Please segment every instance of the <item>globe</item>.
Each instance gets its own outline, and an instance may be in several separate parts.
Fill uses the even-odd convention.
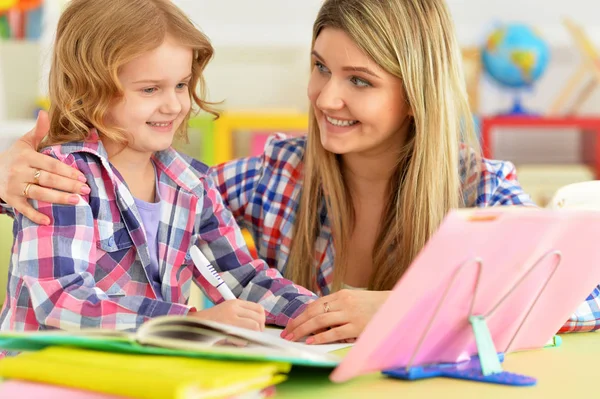
[[[550,53],[548,45],[534,29],[526,25],[514,23],[501,26],[490,34],[482,51],[482,64],[485,71],[496,83],[505,88],[512,89],[529,89],[543,74],[549,64]],[[520,106],[518,97],[511,113],[526,113]]]

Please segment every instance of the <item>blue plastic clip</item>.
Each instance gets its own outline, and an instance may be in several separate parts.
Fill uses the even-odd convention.
[[[384,371],[383,374],[392,377],[407,380],[413,380],[437,377],[444,377],[505,385],[518,386],[532,386],[536,384],[537,380],[531,377],[504,371],[500,364],[504,359],[504,354],[496,352],[495,347],[484,317],[480,316],[470,316],[469,320],[472,326],[478,350],[478,355],[473,356],[465,362],[455,363],[436,364],[421,366],[404,367]]]
[[[438,377],[442,377],[459,379],[513,386],[531,386],[535,385],[537,381],[535,378],[505,371],[484,376],[482,372],[479,356],[475,355],[468,361],[457,363],[449,363],[419,366],[414,366],[409,369],[405,368],[401,368],[386,370],[382,374],[391,377],[406,380],[415,380]],[[504,354],[501,353],[497,355],[500,362],[504,361]]]

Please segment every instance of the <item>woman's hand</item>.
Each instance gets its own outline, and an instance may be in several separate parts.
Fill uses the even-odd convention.
[[[201,319],[215,321],[239,327],[241,327],[257,331],[263,331],[265,327],[266,316],[264,308],[259,304],[242,300],[237,299],[225,301],[208,309],[188,313],[189,316]]]
[[[333,294],[320,298],[308,305],[303,313],[289,323],[280,336],[288,340],[295,341],[312,334],[306,341],[307,344],[323,344],[341,341],[351,341],[357,339],[368,323],[388,297],[391,291],[372,291],[342,290]]]
[[[59,204],[75,204],[79,201],[79,197],[73,194],[89,194],[89,187],[85,184],[86,179],[82,173],[46,155],[41,154],[36,151],[37,146],[49,130],[49,122],[47,113],[42,111],[39,115],[35,127],[5,151],[0,154],[0,198],[28,218],[36,223],[45,225],[50,223],[48,217],[34,210],[28,202],[28,198]],[[25,194],[25,189],[29,183],[30,185]]]

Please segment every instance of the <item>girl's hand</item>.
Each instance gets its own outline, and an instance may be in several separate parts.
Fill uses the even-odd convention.
[[[302,314],[290,322],[281,334],[282,338],[292,341],[298,340],[308,335],[317,334],[306,339],[306,344],[323,344],[341,341],[354,341],[364,329],[368,323],[388,297],[391,291],[370,291],[342,290],[333,294],[320,298],[308,305]]]
[[[225,301],[208,309],[188,313],[189,316],[205,320],[210,320],[258,331],[263,331],[265,327],[266,316],[264,308],[259,304],[242,300],[237,299]]]
[[[79,201],[79,197],[72,194],[89,194],[89,187],[85,184],[86,180],[82,173],[48,156],[41,154],[36,151],[37,146],[47,133],[49,129],[49,122],[47,113],[43,111],[39,115],[35,127],[5,151],[0,154],[0,198],[19,212],[36,223],[45,225],[51,222],[47,217],[33,209],[26,198],[30,198],[58,204],[75,204]],[[29,183],[31,183],[25,198],[24,191]]]

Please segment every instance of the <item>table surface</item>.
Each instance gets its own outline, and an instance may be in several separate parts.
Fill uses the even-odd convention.
[[[404,381],[386,378],[377,373],[355,379],[342,384],[334,384],[328,381],[329,372],[325,370],[303,369],[293,369],[287,381],[278,386],[277,399],[308,398],[341,398],[345,399],[362,398],[391,398],[398,399],[443,397],[448,398],[484,398],[489,399],[500,398],[504,399],[533,398],[550,398],[584,397],[589,395],[598,376],[598,370],[594,368],[600,358],[600,333],[562,334],[563,341],[562,346],[509,354],[503,364],[504,370],[531,376],[539,379],[535,387],[511,387],[443,378],[415,381]]]
[[[387,378],[377,373],[357,378],[342,384],[333,384],[327,379],[331,370],[303,368],[293,368],[287,381],[277,386],[277,393],[274,399],[316,398],[369,399],[391,398],[395,399],[426,398],[443,397],[447,399],[456,398],[516,399],[523,398],[579,398],[589,396],[593,391],[598,372],[594,367],[600,357],[600,333],[579,333],[562,335],[563,341],[562,346],[511,354],[507,356],[503,366],[504,370],[532,376],[539,380],[535,387],[513,387],[442,378],[414,381],[404,381]]]

